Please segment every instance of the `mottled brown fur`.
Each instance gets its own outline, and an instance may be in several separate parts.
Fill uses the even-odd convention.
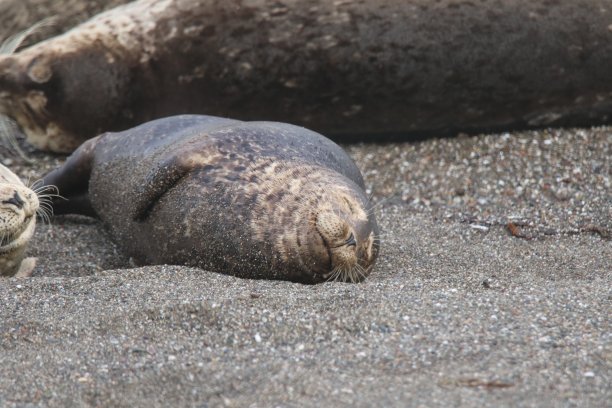
[[[361,280],[369,274],[378,252],[377,226],[363,189],[363,180],[357,167],[341,148],[321,135],[296,126],[270,122],[243,122],[213,117],[187,115],[158,120],[121,133],[102,135],[85,143],[72,155],[64,166],[45,177],[45,183],[55,184],[68,201],[57,203],[56,212],[77,212],[95,214],[107,224],[113,236],[128,255],[141,264],[186,264],[243,277],[318,282],[329,278],[354,281]],[[341,227],[329,229],[331,219]]]

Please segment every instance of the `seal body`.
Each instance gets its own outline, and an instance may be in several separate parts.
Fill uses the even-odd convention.
[[[35,229],[36,219],[36,213],[39,207],[38,197],[34,191],[26,187],[18,177],[7,168],[0,164],[0,276],[29,276],[35,265],[35,258],[24,259],[25,251]]]
[[[109,228],[115,241],[139,264],[184,264],[244,277],[316,282],[331,279],[359,281],[369,274],[378,253],[377,226],[364,190],[362,177],[356,165],[340,147],[321,135],[297,126],[271,122],[246,122],[207,116],[184,115],[157,120],[123,132],[103,134],[85,143],[59,168],[44,178],[44,183],[56,185],[68,202],[56,201],[55,213],[80,213],[98,215]]]

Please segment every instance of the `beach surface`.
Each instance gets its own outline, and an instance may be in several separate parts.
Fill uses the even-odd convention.
[[[278,281],[245,280],[193,268],[173,266],[132,267],[97,220],[75,216],[55,217],[50,225],[39,224],[27,254],[39,258],[33,278],[0,280],[0,406],[6,407],[267,406],[419,406],[606,407],[612,400],[612,127],[481,135],[401,143],[345,145],[363,171],[381,228],[382,251],[373,274],[362,284],[331,283],[307,285]],[[1,152],[2,162],[31,183],[65,159],[33,151],[22,144],[34,163]]]

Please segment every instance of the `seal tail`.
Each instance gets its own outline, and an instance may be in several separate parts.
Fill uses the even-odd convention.
[[[57,215],[64,214],[78,214],[96,217],[97,215],[94,210],[88,197],[89,181],[91,173],[95,146],[99,140],[99,136],[84,142],[66,161],[64,165],[52,171],[42,179],[41,188],[56,188],[57,194],[53,196],[51,201],[53,213]]]
[[[9,55],[13,54],[24,44],[27,39],[36,34],[40,33],[44,33],[54,25],[57,20],[55,16],[43,19],[24,31],[19,32],[9,37],[0,44],[0,55]],[[18,126],[14,121],[7,116],[0,114],[0,143],[7,151],[18,155],[24,160],[30,164],[32,161],[18,144],[16,136],[20,134]],[[11,102],[5,102],[0,99],[0,112],[2,112],[2,104]]]

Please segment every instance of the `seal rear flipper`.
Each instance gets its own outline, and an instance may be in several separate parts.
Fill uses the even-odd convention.
[[[145,181],[140,185],[135,193],[135,196],[132,219],[137,222],[142,222],[146,220],[157,203],[162,196],[173,187],[191,171],[193,170],[193,166],[189,164],[189,158],[173,156],[165,161],[150,172],[146,177]]]
[[[90,217],[99,218],[90,201],[88,194],[82,194],[84,195],[72,196],[66,200],[58,199],[53,201],[53,215],[74,214],[85,215]]]
[[[89,201],[88,194],[89,182],[93,165],[95,147],[100,137],[100,135],[82,144],[67,160],[62,166],[52,171],[43,178],[43,186],[55,186],[58,190],[60,198],[56,198],[52,201],[53,209],[55,214],[79,214],[91,216],[96,215]]]

